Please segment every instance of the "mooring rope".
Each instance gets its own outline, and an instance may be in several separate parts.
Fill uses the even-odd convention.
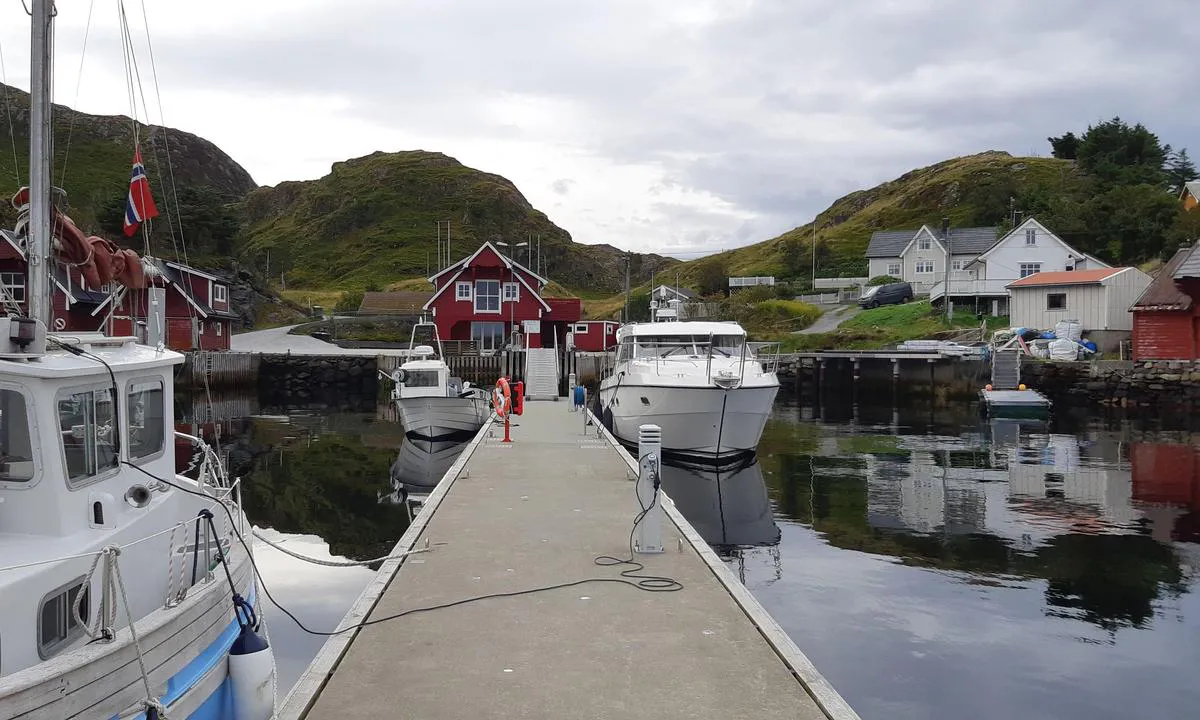
[[[255,537],[272,547],[294,558],[317,565],[332,567],[349,567],[364,566],[421,553],[429,552],[434,548],[426,547],[407,551],[393,555],[388,555],[368,560],[355,561],[351,560],[343,561],[329,561],[302,555],[268,539],[259,530],[255,529],[251,532]]]

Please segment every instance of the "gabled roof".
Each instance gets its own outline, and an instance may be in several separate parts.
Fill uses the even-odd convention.
[[[1039,228],[1057,242],[1071,254],[1083,257],[1090,263],[1106,268],[1110,266],[1092,255],[1079,251],[1069,245],[1044,225],[1032,217],[1027,219],[1008,233],[999,238],[986,250],[979,255],[972,263],[984,260],[1002,245],[1008,239],[1018,235],[1031,226]]]
[[[1194,248],[1182,248],[1167,262],[1144,292],[1135,301],[1129,310],[1154,311],[1171,311],[1188,310],[1192,307],[1193,299],[1179,288],[1175,281],[1175,275],[1182,263],[1194,252]]]
[[[1185,194],[1190,194],[1194,197],[1200,200],[1200,180],[1185,182],[1183,188],[1181,188],[1179,196],[1181,200]]]
[[[0,228],[0,239],[8,243],[18,254],[22,259],[25,258],[25,251],[18,236],[14,233]]]
[[[68,276],[67,271],[60,265],[53,263],[52,278],[61,291],[70,298],[72,303],[101,304],[109,300],[109,294],[101,291],[84,290],[78,283],[72,282]]]
[[[1187,254],[1182,260],[1177,270],[1172,273],[1173,279],[1196,278],[1200,278],[1200,246],[1200,242],[1197,242],[1192,248],[1186,249]]]
[[[208,280],[223,283],[225,281],[218,277],[184,264],[172,261],[168,261],[164,264],[169,267],[179,271],[198,276]]]
[[[464,269],[469,266],[474,259],[481,254],[485,248],[490,248],[504,263],[507,268],[512,269],[514,266],[533,277],[543,284],[548,284],[548,280],[516,261],[506,257],[489,241],[485,241],[475,252],[459,261],[448,266],[428,279],[436,285],[436,280],[450,272]]]
[[[679,287],[671,285],[661,284],[654,288],[653,292],[661,294],[662,289],[677,295],[682,298],[689,299],[695,299],[699,297],[698,294],[684,287]]]
[[[154,259],[149,261],[154,263],[165,280],[184,296],[190,305],[195,308],[202,318],[217,317],[223,319],[238,319],[237,315],[226,311],[216,310],[196,298],[188,284],[183,281],[182,273],[187,272],[203,277],[215,279],[220,282],[220,279],[184,265],[177,263]]]
[[[873,233],[869,242],[866,257],[886,258],[903,256],[922,232],[926,232],[945,253],[945,240],[939,231],[935,231],[926,224],[914,230],[894,231],[877,231]],[[996,243],[997,235],[994,227],[969,227],[967,228],[950,228],[948,233],[952,253],[956,255],[976,254],[983,252]]]
[[[1008,284],[1006,287],[1013,288],[1093,284],[1098,284],[1117,274],[1134,269],[1129,267],[1119,267],[1074,271],[1057,271],[1036,273]]]
[[[871,236],[866,253],[866,257],[884,258],[899,257],[901,253],[914,238],[919,229],[912,230],[890,231],[875,231]]]
[[[465,265],[459,268],[455,275],[448,281],[428,299],[422,307],[423,311],[431,308],[436,300],[451,287],[455,285],[457,280],[466,269]],[[520,283],[539,303],[547,311],[551,311],[551,308],[544,298],[528,284],[521,273],[515,272],[511,272],[512,276],[517,279]],[[509,266],[510,272],[513,268]]]

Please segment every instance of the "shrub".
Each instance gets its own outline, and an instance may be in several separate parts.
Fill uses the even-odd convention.
[[[882,276],[877,276],[870,279],[867,284],[869,286],[875,286],[903,282],[902,279],[888,275],[880,275]]]
[[[364,295],[364,291],[346,291],[333,307],[335,311],[345,312],[358,310],[361,305]]]

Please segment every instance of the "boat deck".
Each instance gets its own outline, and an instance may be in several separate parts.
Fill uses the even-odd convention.
[[[583,425],[585,414],[569,412],[570,403],[528,403],[512,429],[513,444],[502,444],[503,428],[486,426],[447,473],[397,548],[432,546],[432,551],[385,563],[344,623],[348,625],[367,615],[374,621],[399,613],[493,593],[515,594],[400,617],[330,639],[285,703],[280,718],[333,719],[395,717],[434,718],[785,718],[854,720],[858,718],[668,501],[664,502],[663,554],[637,556],[650,574],[673,577],[684,586],[679,592],[646,592],[618,582],[622,567],[598,567],[593,560],[602,554],[628,558],[632,520],[637,511],[632,460],[605,431]],[[523,590],[589,578],[606,580],[522,595]]]

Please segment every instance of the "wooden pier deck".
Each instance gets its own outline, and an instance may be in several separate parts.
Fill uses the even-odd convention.
[[[609,581],[484,600],[403,616],[331,638],[281,707],[281,719],[414,718],[782,718],[858,720],[852,710],[679,514],[669,500],[664,501],[663,554],[636,556],[649,574],[672,577],[684,586],[681,591],[652,593]],[[601,429],[583,426],[584,416],[563,403],[527,403],[512,432],[514,443],[501,444],[501,427],[489,438],[486,426],[445,476],[397,547],[397,551],[431,544],[432,551],[386,562],[340,627],[480,595],[508,593],[589,578],[619,579],[622,568],[596,566],[597,555],[628,557],[632,521],[637,509],[634,492],[635,462]]]

